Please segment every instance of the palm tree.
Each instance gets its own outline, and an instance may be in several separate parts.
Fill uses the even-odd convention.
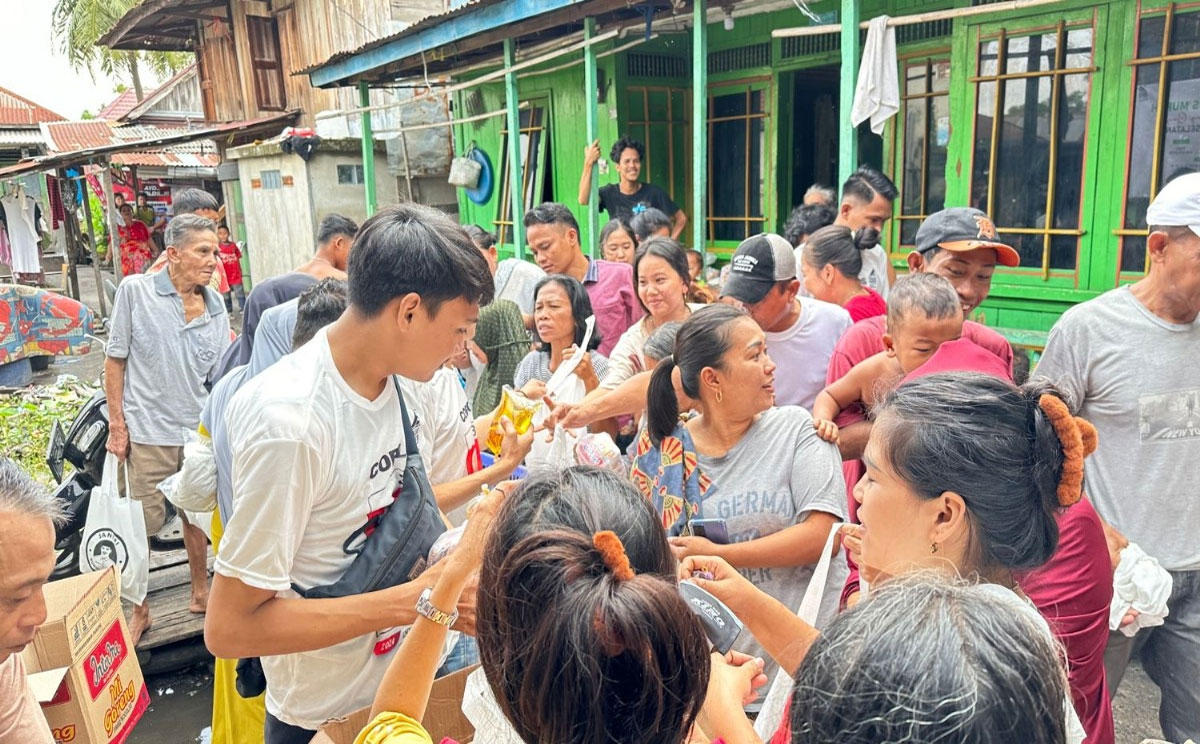
[[[161,78],[179,71],[192,62],[193,55],[185,52],[120,51],[96,46],[97,41],[114,26],[127,11],[138,4],[140,0],[56,0],[53,12],[52,33],[74,69],[85,69],[94,76],[96,68],[106,74],[128,73],[138,101],[143,99],[144,93],[141,81],[141,66],[145,66]]]

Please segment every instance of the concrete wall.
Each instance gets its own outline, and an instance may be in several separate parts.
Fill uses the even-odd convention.
[[[277,142],[245,146],[228,151],[227,158],[237,160],[251,276],[254,283],[285,273],[311,258],[315,247],[317,227],[325,216],[336,211],[360,223],[366,219],[365,190],[362,185],[337,184],[337,164],[362,165],[359,140],[325,140],[307,163],[297,155],[281,153]],[[387,173],[385,152],[378,148],[375,158],[377,194],[379,206],[394,204],[398,200],[396,179]],[[267,188],[263,172],[278,170],[282,183],[279,188]],[[290,176],[292,184],[285,183]]]
[[[352,152],[331,152],[319,150],[309,163],[309,184],[311,195],[314,232],[321,219],[331,213],[340,213],[360,223],[366,219],[365,188],[361,185],[338,184],[337,165],[362,165],[361,149]],[[375,165],[375,176],[378,205],[382,207],[398,203],[397,179],[388,173],[386,165],[386,154],[381,148],[376,150]],[[355,147],[361,147],[356,140]]]
[[[281,153],[277,147],[252,146],[253,156],[238,158],[251,277],[255,283],[286,272],[311,257],[314,245],[312,208],[307,165],[299,156]],[[278,170],[282,180],[291,179],[293,183],[276,188],[265,188],[262,182],[264,172]]]

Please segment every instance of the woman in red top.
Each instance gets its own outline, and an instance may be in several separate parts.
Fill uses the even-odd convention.
[[[862,267],[862,252],[877,246],[880,234],[869,227],[852,232],[849,228],[832,224],[814,232],[803,247],[801,263],[804,287],[814,298],[844,307],[855,323],[863,319],[886,314],[886,302],[877,292],[861,284],[859,277]]]
[[[124,224],[118,228],[120,243],[120,252],[122,275],[128,276],[142,273],[151,262],[153,258],[153,253],[150,233],[146,225],[134,218],[132,206],[127,203],[120,206],[120,213]]]

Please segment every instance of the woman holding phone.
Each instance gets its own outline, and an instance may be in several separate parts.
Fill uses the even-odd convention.
[[[651,379],[648,397],[648,427],[638,440],[632,480],[657,509],[676,556],[717,555],[742,572],[758,588],[794,609],[799,604],[833,524],[845,518],[844,485],[837,448],[817,437],[808,411],[796,406],[774,407],[774,364],[767,355],[763,330],[743,311],[727,305],[711,305],[698,310],[679,328],[673,355],[658,362]],[[694,403],[699,415],[681,424],[679,406],[672,379],[677,369],[683,391]],[[843,574],[832,581],[821,617],[834,614]],[[753,655],[761,655],[760,647],[747,633],[735,648]],[[690,534],[698,524],[707,536]],[[845,571],[844,561],[834,561],[839,570]]]
[[[1041,638],[1052,642],[1051,627],[1018,585],[1023,573],[1047,564],[1060,544],[1059,516],[1067,509],[1088,508],[1082,500],[1083,459],[1095,448],[1095,428],[1072,416],[1057,392],[1043,382],[1021,386],[976,372],[937,373],[910,381],[889,394],[880,406],[863,456],[867,474],[854,488],[861,528],[858,538],[847,540],[863,576],[876,586],[893,578],[927,571],[949,583],[965,578],[1034,622]],[[798,668],[819,633],[795,616],[795,606],[773,602],[719,557],[691,556],[680,565],[681,578],[705,575],[696,582],[721,599],[786,670]],[[1063,700],[1068,743],[1082,741],[1085,733],[1069,697]],[[775,736],[774,742],[804,741],[807,731]],[[1100,735],[1088,741],[1112,741]]]

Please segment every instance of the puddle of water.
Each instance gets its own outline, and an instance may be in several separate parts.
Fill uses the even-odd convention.
[[[211,744],[211,726],[213,678],[210,664],[205,664],[185,670],[151,677],[146,680],[151,699],[150,706],[127,740],[131,744]]]

